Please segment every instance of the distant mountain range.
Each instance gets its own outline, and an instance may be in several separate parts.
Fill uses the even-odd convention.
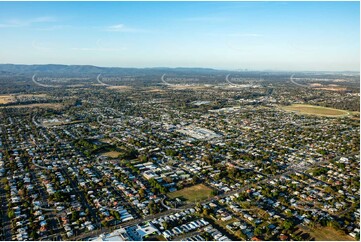
[[[151,74],[174,73],[179,73],[209,74],[224,73],[225,71],[218,70],[210,68],[182,68],[184,67],[174,68],[159,67],[151,68],[133,68],[111,67],[101,67],[89,65],[63,65],[55,64],[33,65],[11,64],[0,64],[0,74],[8,74],[12,73],[21,74],[73,74],[120,74],[124,75],[141,74]]]

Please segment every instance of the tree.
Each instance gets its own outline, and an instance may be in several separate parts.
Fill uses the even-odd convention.
[[[169,226],[169,223],[167,222],[163,222],[162,224],[165,230],[168,230]]]
[[[256,227],[254,231],[254,235],[258,236],[262,234],[263,233],[261,228],[257,227]]]
[[[209,216],[209,210],[205,208],[204,210],[203,208],[203,213],[202,211],[203,216]]]
[[[13,210],[10,210],[8,213],[8,215],[9,219],[13,219],[15,216],[15,214]]]
[[[144,163],[145,162],[149,159],[148,158],[146,155],[139,155],[138,158],[140,161]]]
[[[331,186],[327,186],[325,189],[325,192],[328,193],[333,193],[334,191]]]
[[[145,195],[145,189],[143,188],[142,187],[139,191],[139,195],[141,199],[145,198],[146,193]]]
[[[101,222],[102,227],[103,226],[104,227],[108,227],[108,222],[104,220]]]
[[[195,174],[192,179],[192,184],[194,185],[198,183],[198,178]]]
[[[327,226],[335,228],[335,229],[339,229],[340,227],[339,223],[337,221],[333,220],[331,222],[330,220],[327,224]]]
[[[287,216],[290,217],[292,216],[292,212],[289,210],[287,210],[286,213]]]
[[[121,220],[120,216],[118,212],[114,212],[113,216],[114,215],[116,219],[117,220]]]
[[[6,192],[7,191],[8,192],[10,190],[10,186],[8,185],[7,184],[4,188]]]
[[[33,230],[30,235],[30,237],[34,240],[36,240],[38,236],[37,235],[36,231],[34,230]]]
[[[8,184],[7,183],[7,178],[2,178],[1,180],[1,184],[4,185]]]
[[[19,195],[19,196],[23,197],[25,194],[25,190],[23,189],[19,189],[18,193]]]
[[[216,196],[218,193],[218,191],[214,189],[211,191],[211,195],[214,196]]]
[[[293,227],[293,222],[289,220],[285,220],[283,224],[283,227],[287,230],[288,230]]]
[[[72,220],[74,221],[78,219],[78,215],[76,211],[73,211],[71,217]]]

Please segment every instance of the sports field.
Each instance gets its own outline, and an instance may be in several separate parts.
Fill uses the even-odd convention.
[[[192,202],[196,201],[200,201],[206,199],[211,196],[212,196],[212,189],[202,184],[199,184],[194,186],[185,188],[174,192],[170,193],[167,194],[168,197],[173,199],[174,198],[184,199]]]
[[[113,158],[117,158],[121,153],[116,151],[111,151],[103,153],[100,155]]]
[[[285,106],[281,107],[286,111],[295,112],[302,114],[311,115],[323,116],[330,117],[334,117],[345,116],[349,115],[349,112],[345,110],[342,110],[318,106],[303,104],[294,104],[289,106]]]

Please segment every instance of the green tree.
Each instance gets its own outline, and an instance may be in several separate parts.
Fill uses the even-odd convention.
[[[258,236],[262,234],[263,233],[261,228],[257,227],[256,227],[254,231],[254,235]]]
[[[78,219],[78,215],[76,211],[73,211],[71,217],[72,220],[75,221]]]
[[[209,216],[209,210],[205,208],[205,210],[204,208],[202,214],[205,216]]]
[[[117,212],[115,212],[114,215],[116,219],[116,220],[120,220],[121,219],[119,213]]]
[[[165,230],[168,230],[169,228],[169,223],[167,222],[163,222],[162,224]]]
[[[145,189],[143,188],[142,187],[139,191],[139,195],[141,199],[145,198],[146,193],[145,195]]]
[[[287,230],[288,230],[293,227],[293,222],[290,220],[285,220],[283,224],[283,227]]]
[[[4,191],[8,191],[6,192],[10,191],[10,186],[9,185],[5,185],[4,189],[6,190]]]
[[[15,214],[13,210],[10,210],[8,213],[8,215],[9,219],[13,219],[15,216]]]

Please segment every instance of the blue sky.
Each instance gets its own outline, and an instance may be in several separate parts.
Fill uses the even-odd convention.
[[[33,64],[85,64],[103,66],[132,67],[208,67],[222,69],[277,70],[325,70],[330,71],[359,70],[360,48],[360,2],[0,2],[0,63]]]

